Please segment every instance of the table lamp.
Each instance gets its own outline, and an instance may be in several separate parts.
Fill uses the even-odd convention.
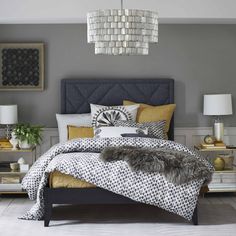
[[[11,137],[11,126],[17,123],[18,121],[17,109],[17,105],[0,105],[0,124],[2,125],[6,125],[6,129],[5,130],[6,134],[6,138],[9,140]]]
[[[224,132],[224,125],[221,116],[227,115],[231,115],[233,114],[232,107],[232,98],[231,94],[206,94],[208,95],[204,95],[204,109],[203,114],[206,115],[213,116],[215,117],[214,122],[213,129],[213,133],[217,142],[223,142]]]

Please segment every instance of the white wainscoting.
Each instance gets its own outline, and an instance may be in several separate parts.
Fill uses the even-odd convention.
[[[36,153],[37,159],[40,156],[48,150],[54,145],[58,143],[59,141],[58,129],[56,128],[45,128],[43,132],[43,135],[41,145],[37,146]]]
[[[180,128],[175,128],[175,141],[186,145],[189,147],[193,147],[195,144],[199,144],[205,135],[210,134],[212,134],[212,128],[210,127],[178,127]],[[59,141],[57,128],[45,128],[43,134],[43,140],[41,145],[37,147],[37,157],[38,157]],[[230,145],[236,145],[236,127],[226,127],[225,130],[225,135],[224,139],[225,143],[229,144]]]
[[[186,128],[182,127],[184,128],[175,128],[175,141],[186,145],[189,147],[193,147],[195,145],[200,143],[207,134],[212,134],[212,128],[210,127],[190,127]],[[226,127],[224,133],[224,142],[228,145],[236,145],[236,127]]]
[[[189,147],[193,147],[195,144],[199,144],[205,135],[210,134],[212,134],[212,128],[210,127],[177,127],[179,128],[175,128],[175,141],[186,145]],[[45,128],[43,132],[43,139],[41,145],[38,146],[36,152],[38,157],[44,153],[51,147],[59,142],[58,132],[58,128]],[[224,140],[226,144],[231,145],[236,145],[236,127],[226,127],[225,129],[225,133]],[[4,130],[0,129],[0,133],[4,132],[2,131]]]

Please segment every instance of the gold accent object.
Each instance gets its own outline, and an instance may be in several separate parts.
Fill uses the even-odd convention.
[[[214,137],[210,135],[206,135],[204,138],[204,142],[207,144],[214,144],[215,138]]]
[[[10,142],[8,141],[10,140],[4,139],[0,139],[0,148],[12,148],[12,146]]]
[[[225,164],[225,163],[224,159],[220,157],[216,157],[214,161],[214,167],[216,171],[219,171],[224,170]]]
[[[17,163],[10,163],[10,166],[11,170],[15,171],[19,169],[19,164]]]

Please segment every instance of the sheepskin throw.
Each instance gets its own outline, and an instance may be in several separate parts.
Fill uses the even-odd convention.
[[[173,150],[160,148],[156,149],[141,148],[133,147],[126,147],[107,147],[101,152],[100,157],[103,161],[108,162],[117,161],[122,160],[127,162],[130,167],[132,171],[141,171],[150,173],[153,172],[157,172],[160,174],[164,175],[167,180],[172,183],[178,185],[183,184],[189,182],[193,180],[197,180],[205,178],[209,181],[211,180],[211,176],[212,174],[206,166],[206,165],[194,156],[184,152]]]

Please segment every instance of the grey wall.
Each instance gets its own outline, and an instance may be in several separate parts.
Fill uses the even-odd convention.
[[[177,106],[177,110],[175,114],[176,126],[206,126],[210,125],[211,118],[202,116],[202,95],[205,93],[232,93],[235,100],[236,96],[236,25],[160,25],[159,45],[150,45],[150,56],[131,56],[127,57],[119,56],[115,57],[111,56],[94,56],[94,46],[86,43],[86,25],[0,25],[0,42],[45,42],[46,46],[46,54],[45,58],[46,72],[46,89],[42,92],[0,92],[0,104],[15,103],[19,104],[19,117],[21,122],[30,122],[43,124],[49,127],[56,127],[55,113],[60,111],[60,80],[63,78],[111,78],[115,77],[122,78],[144,78],[171,77],[176,80],[176,86],[175,95]],[[236,115],[224,118],[227,126],[236,126]],[[234,110],[236,114],[235,105]]]

